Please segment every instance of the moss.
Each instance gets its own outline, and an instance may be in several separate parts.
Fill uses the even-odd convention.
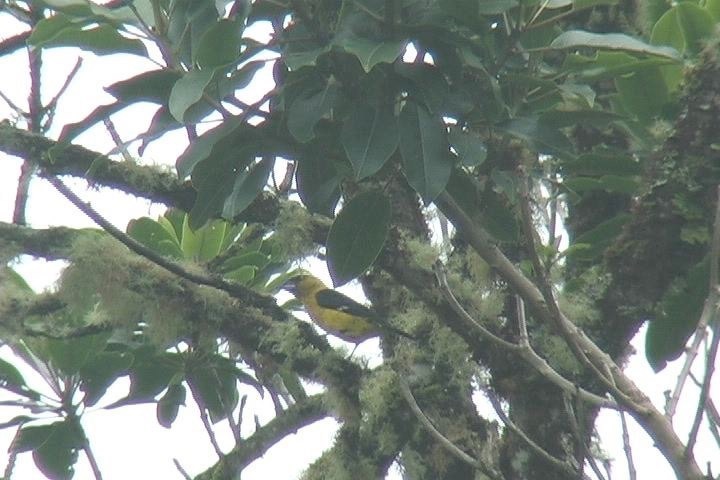
[[[313,235],[315,228],[312,216],[306,209],[296,202],[283,202],[281,206],[279,215],[276,222],[276,226],[273,238],[279,245],[282,245],[288,258],[295,259],[304,258],[317,253],[318,248],[313,239]]]

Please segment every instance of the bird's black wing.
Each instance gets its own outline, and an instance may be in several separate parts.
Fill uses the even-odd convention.
[[[355,301],[343,294],[334,290],[328,289],[324,289],[316,293],[316,302],[322,307],[335,310],[338,310],[351,315],[366,318],[376,318],[376,313],[369,308]]]

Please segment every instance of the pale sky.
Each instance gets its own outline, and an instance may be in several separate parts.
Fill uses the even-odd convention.
[[[182,410],[170,431],[156,424],[154,405],[126,407],[110,411],[92,410],[85,414],[83,422],[106,480],[133,478],[180,478],[171,460],[175,457],[191,475],[203,471],[216,461],[192,401]],[[54,94],[79,55],[85,59],[82,69],[61,101],[50,137],[56,137],[63,125],[83,119],[97,104],[108,103],[113,99],[102,88],[118,80],[130,77],[155,66],[130,55],[102,57],[68,48],[57,48],[44,54],[43,95],[46,100]],[[333,419],[326,419],[289,436],[244,471],[243,479],[294,478],[331,443],[337,424]],[[28,220],[33,227],[57,225],[84,227],[95,226],[44,181],[35,179],[31,188]],[[145,215],[157,217],[165,208],[115,191],[88,189],[84,181],[76,180],[70,183],[81,196],[123,231],[129,219]],[[654,374],[641,353],[631,360],[627,372],[661,409],[664,402],[663,391],[672,387],[680,362],[675,362],[658,375]],[[652,476],[653,480],[671,480],[675,477],[663,457],[653,448],[651,440],[630,420],[634,454],[639,478]],[[10,57],[0,57],[0,91],[24,108],[28,85],[26,54],[21,51]],[[620,423],[616,412],[604,412],[597,424],[605,449],[614,460],[613,479],[628,478],[620,437]],[[0,153],[0,221],[11,221],[19,161]],[[183,132],[175,132],[150,145],[141,161],[145,163],[172,166],[186,144]],[[125,110],[111,117],[125,140],[145,131],[153,110],[150,105],[139,105]],[[62,264],[26,259],[16,267],[36,290],[51,287]],[[254,390],[248,389],[249,400],[244,434],[251,432],[254,424],[253,415],[258,415],[262,424],[271,419],[273,413],[270,401],[261,399]],[[115,145],[100,123],[78,138],[76,142],[99,152],[109,152]],[[17,480],[37,479],[39,475],[29,454],[22,454],[12,477]],[[693,414],[695,398],[690,394],[679,410],[675,420],[686,437]],[[712,440],[703,430],[697,450],[700,466],[712,458]],[[13,35],[17,28],[17,22],[0,13],[0,40]],[[258,98],[271,82],[270,71],[263,71],[258,80],[262,86],[248,90],[248,101]],[[378,358],[377,339],[362,344],[358,354]],[[76,479],[92,478],[86,461],[81,453]],[[127,382],[119,382],[104,405],[126,394]],[[2,430],[0,434],[0,451],[6,451],[15,431]],[[221,426],[217,430],[222,445],[228,449],[233,443],[229,431]],[[0,99],[0,119],[14,117],[6,103]],[[11,418],[15,413],[2,406],[1,418]],[[641,332],[634,343],[638,352],[643,352]],[[479,410],[485,413],[488,409],[486,402],[478,397]],[[31,385],[39,386],[38,380],[25,370]],[[10,359],[8,348],[1,348],[0,357]],[[397,471],[388,478],[400,478]],[[720,470],[716,458],[714,471]],[[357,297],[357,291],[350,289],[350,293]]]

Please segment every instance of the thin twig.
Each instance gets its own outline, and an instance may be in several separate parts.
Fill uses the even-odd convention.
[[[605,478],[600,470],[600,469],[585,440],[585,435],[578,418],[569,395],[565,394],[563,396],[563,403],[569,420],[569,424],[575,438],[582,452],[584,457],[597,477],[598,480],[605,480]],[[574,461],[573,464],[576,468],[580,468]]]
[[[505,340],[489,331],[479,322],[474,319],[462,306],[454,295],[449,286],[444,268],[440,262],[436,262],[434,269],[441,292],[455,312],[469,324],[476,328],[480,335],[503,349],[517,354],[541,375],[564,391],[578,396],[584,401],[597,406],[609,408],[619,408],[614,400],[602,397],[580,388],[565,378],[548,364],[546,360],[539,356],[534,350],[529,343],[523,346]]]
[[[711,397],[707,399],[706,406],[706,414],[708,418],[709,427],[710,431],[714,438],[719,448],[720,446],[720,431],[717,426],[720,425],[720,413],[717,409]]]
[[[620,418],[621,422],[623,447],[627,463],[629,479],[632,480],[636,480],[637,474],[634,462],[627,423],[624,411],[619,411]]]
[[[400,389],[405,399],[416,417],[432,436],[447,450],[457,458],[474,468],[480,470],[484,473],[492,478],[501,478],[501,474],[483,463],[467,454],[438,431],[432,423],[422,411],[416,401],[409,387],[403,378],[398,377]]]
[[[720,273],[718,272],[720,259],[720,186],[719,188],[713,230],[713,235],[710,253],[710,271],[708,296],[705,301],[692,343],[688,349],[683,366],[677,380],[672,395],[666,405],[665,414],[670,420],[674,415],[684,386],[691,371],[692,366],[699,353],[700,346],[707,335],[707,328],[716,313],[718,298],[718,288],[720,284]]]
[[[174,458],[173,462],[176,468],[182,477],[186,480],[192,480],[192,478],[182,466],[178,460]]]
[[[148,248],[121,231],[98,213],[88,204],[84,202],[58,178],[51,177],[47,180],[65,197],[86,215],[113,237],[125,245],[132,251],[140,255],[166,270],[194,283],[209,286],[224,291],[234,298],[263,307],[272,308],[273,312],[284,317],[286,313],[281,308],[277,306],[272,298],[263,296],[244,286],[227,280],[218,276],[210,276],[189,271],[182,266]]]
[[[526,348],[530,348],[529,336],[527,328],[527,323],[525,307],[524,301],[522,299],[518,294],[515,294],[515,298],[517,314],[518,325],[519,333],[519,342],[521,346]]]
[[[63,84],[51,100],[46,105],[44,109],[47,113],[47,119],[44,126],[45,129],[49,129],[53,121],[57,103],[61,97],[65,92],[83,64],[83,57],[78,57],[75,64],[67,76]]]
[[[0,99],[4,100],[12,110],[16,112],[19,116],[24,117],[25,117],[29,114],[26,112],[2,91],[0,91]]]
[[[648,396],[621,369],[607,353],[588,337],[586,333],[561,312],[552,311],[545,301],[542,293],[538,288],[498,247],[492,236],[462,208],[448,192],[443,192],[434,200],[452,222],[462,233],[472,247],[523,299],[534,317],[549,325],[554,326],[584,366],[595,373],[616,399],[625,406],[646,432],[651,436],[670,463],[677,475],[682,478],[701,479],[705,476],[693,457],[686,454],[685,445],[662,412],[658,410]],[[598,374],[598,366],[603,366],[610,372],[616,385],[610,382],[603,373]]]
[[[120,152],[124,160],[130,162],[134,161],[127,148],[127,146],[122,140],[114,124],[110,118],[107,117],[103,119],[103,123],[111,137],[117,148]]]
[[[582,472],[570,464],[555,457],[549,453],[533,440],[523,431],[505,414],[498,398],[490,389],[484,388],[483,390],[498,416],[505,425],[528,445],[532,451],[542,458],[551,465],[560,470],[569,477],[575,477]],[[588,478],[586,475],[582,474],[583,478]]]
[[[534,227],[530,205],[530,198],[528,187],[529,178],[524,165],[518,165],[517,170],[519,178],[518,184],[519,188],[519,200],[521,223],[528,253],[530,255],[536,280],[536,286],[543,298],[546,307],[550,315],[549,319],[554,327],[559,329],[564,340],[577,359],[587,368],[618,398],[622,397],[625,403],[632,401],[618,389],[612,376],[613,369],[605,368],[613,363],[604,352],[601,358],[593,361],[588,356],[584,348],[580,345],[583,335],[579,329],[566,320],[556,300],[547,270],[541,261],[535,244],[537,233]],[[569,331],[571,324],[575,331]],[[611,377],[606,377],[607,373]]]
[[[90,446],[89,440],[86,437],[82,448],[87,458],[94,476],[95,480],[102,480],[102,474],[96,459],[94,455]]]
[[[688,438],[686,446],[686,451],[689,455],[693,450],[696,442],[706,403],[709,397],[710,386],[714,372],[718,349],[720,342],[720,335],[716,328],[713,336],[709,351],[706,356],[705,374],[703,380],[697,407],[694,419]]]
[[[710,277],[709,294],[706,303],[712,303],[713,315],[709,320],[712,326],[713,333],[710,347],[706,355],[705,371],[697,407],[692,427],[690,431],[686,448],[686,455],[692,452],[695,444],[706,403],[709,397],[709,392],[720,342],[720,330],[718,326],[720,322],[715,321],[718,311],[718,291],[720,279],[718,262],[720,261],[720,185],[717,189],[717,200],[714,224],[714,229],[710,257]]]
[[[221,449],[211,425],[207,414],[207,410],[200,396],[193,393],[193,396],[198,405],[199,409],[199,416],[208,436],[210,442],[215,452],[219,459],[223,458],[224,454]],[[191,391],[193,390],[191,387]]]

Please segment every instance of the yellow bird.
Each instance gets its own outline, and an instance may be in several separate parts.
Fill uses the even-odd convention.
[[[346,341],[358,344],[370,338],[380,335],[383,331],[387,331],[410,338],[414,337],[385,323],[380,321],[377,315],[374,311],[339,292],[328,288],[320,279],[308,274],[302,274],[292,279],[285,284],[284,289],[290,292],[305,306],[305,310],[313,321],[325,331]]]

